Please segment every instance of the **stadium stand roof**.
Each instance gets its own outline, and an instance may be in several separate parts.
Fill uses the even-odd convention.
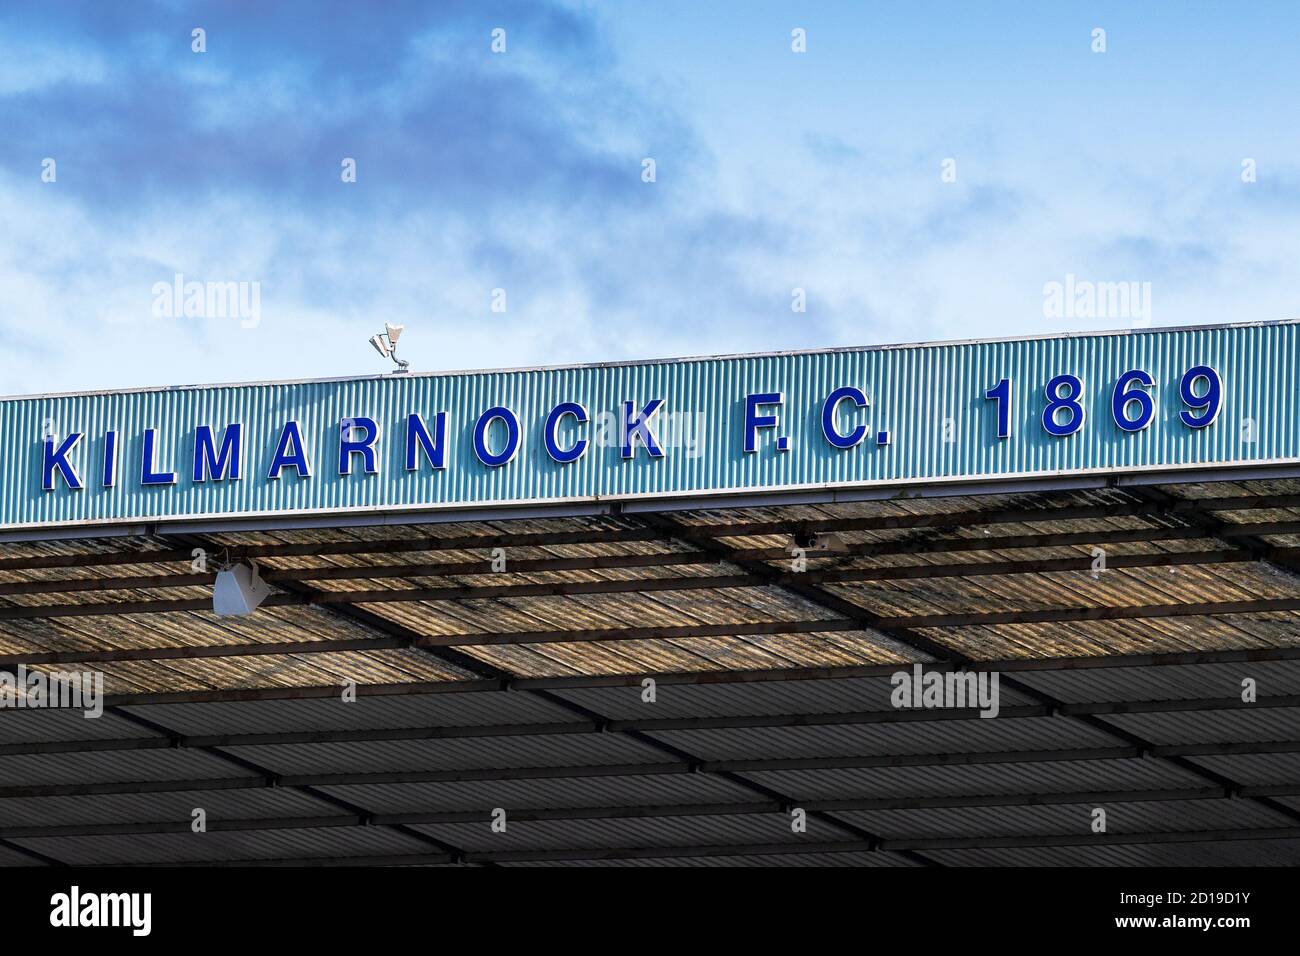
[[[1120,474],[1066,487],[1056,482],[811,503],[627,509],[616,502],[570,516],[418,519],[198,531],[179,522],[0,540],[0,667],[57,670],[92,668],[105,674],[105,714],[95,721],[65,709],[16,709],[0,714],[0,864],[359,863],[446,865],[736,863],[915,865],[1295,864],[1300,858],[1300,488],[1297,478],[1125,480]],[[1000,715],[891,707],[891,675],[911,664],[1000,674]],[[213,573],[190,568],[194,548],[227,560],[254,559],[275,592],[251,617],[217,617],[211,612]],[[791,541],[827,532],[801,572],[792,570]],[[207,833],[191,832],[193,808],[206,810]],[[1090,829],[1095,807],[1107,809],[1107,832]],[[806,833],[791,830],[793,809],[807,812]],[[1257,682],[1258,700],[1242,702],[1244,678]],[[506,810],[506,832],[490,827],[496,809]],[[356,682],[356,702],[340,699],[347,681]]]

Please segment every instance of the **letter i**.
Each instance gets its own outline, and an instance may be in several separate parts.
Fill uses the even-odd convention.
[[[102,485],[106,488],[112,488],[115,484],[117,457],[116,451],[117,437],[116,431],[109,430],[105,434],[103,470],[102,475]]]

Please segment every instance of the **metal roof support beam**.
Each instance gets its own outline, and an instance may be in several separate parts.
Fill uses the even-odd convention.
[[[784,519],[746,523],[685,525],[694,533],[714,537],[785,535],[798,531],[931,529],[950,530],[996,524],[1096,519],[1126,516],[1150,519],[1196,513],[1300,507],[1300,495],[1247,496],[1183,500],[1166,493],[1141,503],[1033,509],[977,510],[916,515],[910,514],[812,520]],[[387,554],[422,551],[487,550],[497,547],[543,547],[560,545],[663,541],[663,537],[639,528],[601,528],[566,531],[381,539],[375,540],[224,546],[233,559],[333,555]],[[158,532],[164,547],[157,550],[70,555],[45,555],[0,559],[0,571],[191,562],[190,550],[165,546],[189,535],[182,527],[175,532]],[[1295,533],[1300,521],[1244,526],[1246,534]],[[1149,486],[1124,486],[1127,492],[1145,491]],[[1267,532],[1268,527],[1293,529]],[[475,521],[471,513],[462,520]]]
[[[17,654],[0,655],[0,666],[40,666],[149,660],[153,661],[178,659],[187,660],[252,656],[268,656],[398,649],[410,647],[412,643],[407,639],[384,636],[371,638],[315,639],[302,641],[264,642],[251,641],[235,644],[207,645],[177,645],[162,647],[111,648],[94,650],[21,652]]]
[[[33,860],[47,866],[62,866],[66,865],[63,861],[47,854],[25,847],[20,844],[14,843],[0,837],[0,847],[22,857]],[[11,675],[16,677],[12,669],[0,667],[0,669]]]
[[[1300,839],[1300,827],[1279,827],[1192,831],[1162,831],[1133,833],[1018,835],[979,837],[910,838],[884,841],[880,848],[901,852],[924,850],[995,849],[1054,847],[1090,847],[1200,843],[1214,844],[1247,841]],[[606,860],[691,859],[783,855],[809,855],[871,852],[877,846],[865,841],[787,841],[782,843],[530,850],[475,852],[468,855],[470,861],[488,861],[498,864],[547,862],[576,862]],[[261,866],[324,866],[435,865],[449,860],[438,854],[410,855],[318,858],[289,858],[254,861]],[[216,860],[182,864],[192,866],[247,866],[245,861]]]
[[[1180,498],[1165,493],[1139,502],[1055,507],[929,512],[922,514],[868,515],[857,518],[832,518],[813,520],[775,519],[758,522],[689,525],[697,532],[713,536],[741,536],[784,535],[802,528],[808,531],[901,531],[905,529],[946,529],[976,527],[983,524],[1014,524],[1103,518],[1169,516],[1194,512],[1290,509],[1300,506],[1300,494],[1274,494],[1196,498]],[[496,535],[433,536],[421,538],[402,537],[373,541],[349,541],[240,546],[231,550],[234,558],[260,558],[328,554],[378,554],[417,550],[461,550],[659,540],[636,529],[592,528],[569,532],[536,532]],[[44,555],[37,557],[0,559],[0,572],[53,567],[88,567],[112,564],[191,562],[187,549],[168,548],[169,538],[191,535],[182,524],[173,530],[142,524],[136,533],[158,532],[164,548],[132,554]],[[1050,494],[1050,489],[1036,482],[1017,493]],[[1127,492],[1159,487],[1122,483]],[[453,520],[472,522],[482,519],[469,512]],[[988,490],[974,484],[966,494],[988,494]],[[438,528],[413,519],[411,527]],[[624,515],[643,509],[626,507]]]
[[[912,539],[858,543],[835,555],[870,557],[1084,546],[1159,541],[1199,540],[1207,537],[1207,533],[1188,526],[1073,532],[1057,532],[998,536],[938,538],[924,541]],[[486,550],[494,546],[489,543],[447,549],[430,541],[405,539],[387,542],[346,542],[365,546],[355,548],[321,543],[301,556],[328,556],[337,551],[346,555],[389,554],[416,552]],[[37,570],[49,568],[110,566],[182,562],[188,567],[193,558],[190,552],[148,552],[167,556],[166,560],[135,560],[135,554],[56,556],[51,562],[8,568],[0,560],[0,571]],[[227,554],[231,560],[256,560],[297,555],[280,552],[297,546],[230,547],[209,543],[210,553]],[[782,560],[791,557],[788,547],[766,548],[727,548],[727,553],[752,561]],[[1300,522],[1242,525],[1242,534],[1300,534]],[[647,535],[629,531],[604,543],[619,544],[647,539]],[[508,538],[494,539],[505,542],[495,547],[516,548],[529,547],[528,541],[514,542]],[[801,530],[800,522],[786,522],[786,531],[772,533],[790,535]],[[707,563],[708,548],[693,552],[697,563]],[[458,562],[464,573],[476,562]],[[490,563],[485,557],[477,566],[488,570]],[[699,535],[702,540],[715,541],[715,536]],[[281,575],[281,580],[292,580],[292,575]],[[684,552],[663,552],[667,556]],[[669,559],[685,562],[684,558]]]
[[[229,765],[260,775],[270,787],[293,789],[317,801],[337,809],[341,809],[364,820],[374,815],[358,805],[322,791],[306,783],[293,783],[265,767],[243,757],[231,754],[216,746],[206,745],[195,748]],[[402,824],[383,824],[390,829],[412,840],[435,848],[450,855],[453,861],[461,861],[465,852],[448,843]],[[105,712],[141,727],[174,742],[180,737],[177,732],[154,720],[117,708],[105,708]]]
[[[816,799],[800,801],[803,809],[811,811],[865,812],[902,810],[1086,805],[1122,803],[1165,803],[1227,799],[1230,795],[1219,787],[1198,788],[947,795],[943,796],[920,795],[880,798]],[[697,816],[758,816],[783,812],[784,807],[776,800],[744,802],[684,803],[619,806],[512,807],[508,813],[512,823],[557,821],[667,818]],[[314,829],[387,824],[422,825],[480,824],[490,817],[492,807],[469,810],[377,813],[368,820],[355,814],[320,816],[212,819],[208,821],[208,831],[237,832],[290,829]],[[188,821],[158,820],[133,822],[19,825],[0,827],[0,839],[118,836],[190,831]],[[1300,796],[1300,786],[1245,787],[1240,795]]]
[[[1016,751],[880,754],[822,757],[793,757],[698,761],[689,757],[653,763],[610,764],[374,772],[350,772],[283,775],[253,773],[235,777],[126,781],[86,781],[74,783],[0,785],[0,799],[22,799],[34,797],[173,792],[220,789],[256,789],[264,787],[337,787],[363,785],[476,782],[506,780],[603,778],[617,776],[656,776],[698,773],[728,775],[760,772],[978,766],[1056,762],[1280,754],[1300,753],[1300,741],[1238,741],[1171,745],[1062,748]],[[1227,783],[1216,785],[1225,792],[1242,793],[1242,785]],[[781,796],[782,805],[801,805]],[[762,796],[774,798],[770,791]]]
[[[652,676],[659,685],[693,685],[766,683],[811,680],[838,680],[889,676],[912,662],[877,664],[780,668],[756,670],[709,670],[639,674],[584,675],[531,678],[497,678],[357,685],[358,696],[397,696],[487,692],[553,690],[640,686],[641,679]],[[1210,651],[1189,651],[1154,654],[1107,655],[1070,658],[1025,658],[975,662],[972,666],[1001,673],[1059,671],[1148,667],[1284,662],[1300,660],[1300,647],[1266,647]],[[154,704],[201,703],[332,698],[338,695],[337,685],[322,685],[131,693],[106,695],[106,706],[146,706]],[[929,670],[948,670],[959,665],[939,661],[925,663]],[[13,710],[10,720],[16,716],[34,711]]]
[[[1087,832],[1077,834],[1009,835],[978,837],[905,838],[885,840],[881,846],[888,849],[915,851],[1051,847],[1078,847],[1191,843],[1211,843],[1281,839],[1300,840],[1300,826],[1290,827],[1228,829],[1197,831],[1166,831],[1094,834]],[[862,848],[853,844],[825,842],[805,845],[795,842],[740,847],[728,846],[692,847],[642,847],[592,850],[588,849],[521,851],[501,851],[471,854],[476,858],[489,859],[497,863],[553,861],[557,862],[599,859],[655,859],[700,856],[734,856],[738,850],[747,855],[841,852],[853,852]]]
[[[472,632],[467,634],[423,636],[411,631],[411,636],[363,639],[313,640],[297,642],[250,642],[215,645],[172,645],[164,647],[124,648],[79,651],[25,652],[0,658],[15,664],[60,664],[139,660],[188,659],[256,655],[298,654],[347,650],[380,650],[398,647],[417,647],[421,649],[552,643],[576,643],[650,639],[843,632],[862,630],[862,626],[852,620],[807,620],[755,622],[740,624],[520,632]]]
[[[1154,605],[1115,605],[883,617],[873,615],[870,627],[878,631],[1016,624],[1167,618],[1300,611],[1300,597]],[[852,619],[840,618],[823,621],[783,621],[748,624],[558,631],[474,633],[417,637],[420,646],[545,643],[635,639],[678,636],[722,636],[752,633],[806,633],[820,630],[856,630],[869,626]],[[197,599],[0,607],[0,621],[71,618],[211,610],[211,598]],[[412,587],[377,590],[271,594],[261,607],[308,606],[341,606],[361,604],[401,604],[475,599],[481,595],[457,593],[463,589],[433,589]],[[811,593],[817,585],[796,583],[793,577],[773,569],[771,575],[762,580],[733,577],[726,581],[728,587],[778,586],[796,593]],[[660,587],[651,581],[630,590],[643,593],[687,589],[680,583]],[[561,593],[608,593],[602,582],[590,582]],[[557,593],[554,585],[538,585],[534,597]],[[840,597],[823,592],[826,596],[855,609],[854,614],[862,614],[862,609]],[[769,567],[745,561],[746,567]],[[708,589],[701,583],[690,586]]]
[[[1300,549],[1276,547],[1262,539],[1261,535],[1288,534],[1293,532],[1272,530],[1276,525],[1264,524],[1236,524],[1214,517],[1209,509],[1196,506],[1196,499],[1181,499],[1157,487],[1142,487],[1125,488],[1127,493],[1137,498],[1143,503],[1159,508],[1178,508],[1176,518],[1213,537],[1235,543],[1238,548],[1257,560],[1266,562],[1281,570],[1294,574],[1300,573]]]
[[[859,621],[889,638],[934,658],[962,665],[978,665],[974,660],[956,650],[915,632],[918,625],[898,622],[886,623],[865,609],[815,585],[781,584],[783,588],[832,612]],[[1240,783],[1163,748],[1157,748],[1148,740],[1097,715],[1066,715],[1058,711],[1066,702],[1014,678],[1006,678],[1007,687],[1053,708],[1062,719],[1076,720],[1136,748],[1142,756],[1165,756],[1176,766],[1213,784],[1237,790]],[[696,536],[668,515],[642,515],[640,519],[661,532],[677,534],[679,540],[727,558],[729,549],[724,543]],[[1290,820],[1300,823],[1300,810],[1270,798],[1253,798],[1260,804]],[[763,563],[736,561],[737,566],[750,573],[771,576],[775,569]],[[1082,617],[1075,620],[1102,619],[1093,617]],[[1295,599],[1295,607],[1300,609],[1300,599]],[[1083,610],[1093,612],[1099,609],[1089,608]],[[998,615],[979,615],[992,618]]]
[[[913,710],[899,709],[811,713],[659,718],[616,720],[579,719],[570,721],[485,725],[452,725],[188,735],[169,737],[114,737],[0,743],[0,756],[222,747],[270,746],[333,743],[581,735],[623,731],[648,733],[730,729],[848,726],[981,720],[978,709]],[[1058,709],[1067,716],[1110,714],[1194,713],[1300,708],[1300,695],[1268,696],[1248,705],[1233,697],[1136,701],[1102,701],[1064,704]],[[1026,719],[1052,717],[1054,708],[1043,704],[1002,706],[998,713],[998,719]]]
[[[334,608],[335,613],[391,636],[412,640],[413,646],[443,662],[488,679],[500,680],[505,687],[511,686],[514,675],[453,647],[445,646],[426,646],[416,641],[418,633],[363,608],[344,606]],[[639,743],[674,758],[685,759],[688,767],[697,769],[701,764],[698,758],[651,736],[637,731],[620,731]],[[609,719],[547,690],[534,689],[528,692],[556,707],[602,723],[607,723]],[[789,798],[737,774],[728,772],[724,775],[731,782],[764,798],[773,798],[790,803]],[[822,812],[819,817],[837,829],[876,845],[880,841],[877,836]],[[301,583],[285,582],[280,586],[293,595],[308,598],[320,593]],[[910,862],[922,865],[933,865],[924,855],[907,851],[899,854]],[[210,548],[211,542],[193,536],[181,539],[188,545]]]
[[[508,572],[492,572],[488,561],[429,564],[300,568],[262,571],[261,576],[267,583],[399,579],[422,577],[491,575],[497,579],[520,573],[544,573],[579,570],[616,570],[720,565],[725,559],[687,552],[646,555],[623,555],[576,559],[547,559],[512,562]],[[575,594],[622,593],[710,588],[725,589],[764,586],[765,582],[745,573],[658,578],[625,578],[595,581],[451,586],[424,590],[426,600],[505,598]],[[783,580],[820,584],[995,576],[1057,572],[1093,572],[1094,558],[1088,556],[1030,560],[970,561],[942,564],[913,564],[878,567],[809,570],[798,576],[784,574]],[[63,579],[0,583],[0,595],[54,594],[212,586],[216,575],[209,573]],[[1300,548],[1272,548],[1257,556],[1243,549],[1176,552],[1163,551],[1109,556],[1107,569],[1201,566],[1300,560]],[[737,551],[735,557],[745,559],[747,552]],[[780,551],[780,558],[789,558],[788,552]]]

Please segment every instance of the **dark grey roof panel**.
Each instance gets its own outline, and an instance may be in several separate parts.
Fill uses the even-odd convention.
[[[360,696],[353,702],[344,703],[340,697],[323,699],[173,704],[123,708],[134,714],[185,734],[233,734],[427,726],[483,725],[534,722],[554,722],[573,718],[571,713],[534,695],[503,693],[467,693],[408,696]]]
[[[122,738],[151,736],[151,731],[115,716],[111,711],[105,711],[96,717],[86,717],[82,710],[62,709],[6,709],[0,710],[0,744],[40,741]]]
[[[211,820],[221,819],[304,816],[339,812],[320,800],[296,790],[283,788],[258,788],[231,790],[197,790],[162,793],[106,794],[83,796],[62,796],[0,800],[0,834],[6,826],[101,825],[120,823],[173,822],[190,823],[192,809],[203,808]]]
[[[656,776],[618,776],[525,780],[506,780],[384,785],[357,785],[320,788],[326,792],[345,800],[362,804],[374,812],[394,813],[405,812],[460,811],[490,812],[495,806],[511,809],[565,807],[624,807],[646,805],[753,801],[756,795],[718,774],[684,774]]]
[[[1243,678],[1253,678],[1256,682],[1259,697],[1300,695],[1300,661],[1262,661],[1225,664],[1209,664],[1104,668],[1100,669],[1017,672],[1016,679],[1068,702],[1108,700],[1128,701],[1223,698],[1240,698]]]
[[[664,755],[625,735],[590,734],[576,735],[350,743],[302,744],[290,747],[280,746],[232,747],[228,751],[281,774],[358,773],[412,770],[458,770],[488,768],[520,768],[538,766],[581,766],[665,761]]]
[[[384,827],[348,828],[338,827],[319,829],[138,835],[102,837],[63,837],[18,840],[14,842],[69,864],[144,864],[170,862],[200,862],[212,860],[273,860],[279,858],[323,858],[391,854],[439,852],[426,843]]]
[[[185,749],[118,752],[34,754],[13,755],[0,758],[5,780],[1,787],[83,783],[90,781],[137,781],[211,778],[248,775],[248,771],[243,771],[204,751]]]
[[[1300,839],[1282,839],[1211,843],[1189,843],[1098,847],[1062,847],[998,849],[930,850],[927,855],[945,866],[1065,866],[1134,867],[1295,866],[1300,859]]]
[[[782,843],[796,845],[801,842],[853,839],[849,834],[815,820],[809,821],[809,833],[801,834],[792,833],[789,816],[776,813],[768,815],[672,817],[607,820],[557,821],[508,823],[504,833],[493,833],[486,819],[482,824],[418,825],[414,829],[469,850],[490,853],[523,850],[595,849],[606,847],[697,846]]]
[[[663,717],[703,717],[784,713],[846,713],[858,711],[890,711],[893,686],[888,677],[832,680],[795,680],[780,682],[738,684],[665,685],[656,688],[656,700],[653,704],[642,702],[640,687],[567,690],[558,693],[568,699],[599,711],[610,718],[632,720]],[[1002,706],[1031,703],[1033,699],[1003,685],[999,690]],[[898,665],[898,670],[908,670],[908,665]]]
[[[909,866],[919,865],[897,854],[876,852],[868,853],[854,852],[765,855],[721,854],[714,856],[692,856],[688,853],[664,859],[583,860],[581,865],[599,867],[655,867],[678,866],[705,867],[865,867]],[[537,862],[501,864],[508,866],[572,866],[571,862]]]
[[[654,732],[653,736],[705,758],[716,760],[858,754],[874,755],[963,753],[1110,747],[1120,744],[1114,737],[1081,723],[1053,718],[976,718],[970,719],[878,724],[793,727],[739,728]]]
[[[1116,834],[1195,830],[1218,830],[1257,827],[1262,828],[1295,826],[1295,821],[1254,801],[1221,799],[1168,802],[1116,803],[1099,801],[1053,806],[984,807],[875,811],[842,811],[836,815],[888,839],[901,839],[949,836],[987,838],[1010,835],[1091,835],[1094,809],[1105,809],[1107,833]]]
[[[1165,761],[1145,759],[1106,760],[958,766],[749,772],[746,776],[762,784],[801,799],[842,799],[867,796],[892,797],[898,796],[985,793],[1024,793],[1090,790],[1180,788],[1206,786],[1204,780]]]

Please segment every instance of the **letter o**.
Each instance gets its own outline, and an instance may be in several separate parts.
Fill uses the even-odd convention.
[[[517,416],[509,408],[497,406],[488,409],[480,417],[475,426],[473,439],[475,452],[479,460],[490,467],[498,467],[511,461],[517,452],[520,444],[520,430]],[[487,433],[495,420],[503,421],[507,430],[507,439],[505,445],[499,453],[493,453],[489,448],[487,442]]]

